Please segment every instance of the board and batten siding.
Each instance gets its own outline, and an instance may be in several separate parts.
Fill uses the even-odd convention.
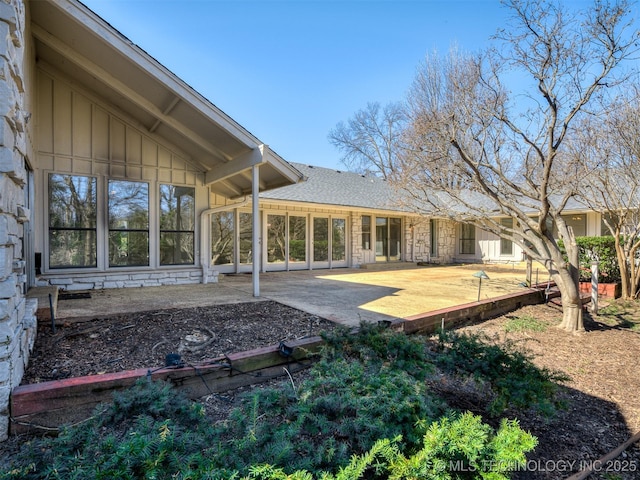
[[[37,70],[37,122],[35,179],[37,194],[36,252],[42,252],[43,273],[39,280],[38,285],[53,284],[69,290],[147,286],[182,283],[199,283],[202,279],[202,272],[199,266],[199,219],[196,213],[209,207],[209,189],[203,185],[203,174],[188,162],[177,147],[165,143],[112,106],[95,97],[89,92],[68,82],[49,66],[43,66]],[[103,187],[98,189],[99,202],[98,223],[104,227],[107,223],[105,207],[99,206],[106,204],[104,186],[109,179],[149,182],[150,265],[146,267],[121,267],[90,269],[46,270],[48,225],[47,221],[47,193],[49,173],[85,175],[101,178]],[[159,266],[154,252],[157,248],[158,189],[160,184],[169,184],[194,187],[196,194],[195,264],[191,266]],[[98,254],[105,255],[104,246]]]

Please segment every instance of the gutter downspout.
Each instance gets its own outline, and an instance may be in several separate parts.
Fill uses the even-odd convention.
[[[242,201],[233,204],[216,207],[204,210],[200,213],[200,252],[201,252],[200,256],[202,272],[202,284],[208,284],[208,274],[210,263],[210,259],[206,258],[210,252],[210,246],[205,246],[206,244],[207,231],[205,228],[205,217],[209,216],[212,214],[231,210],[245,206],[249,203],[249,199],[245,196]]]

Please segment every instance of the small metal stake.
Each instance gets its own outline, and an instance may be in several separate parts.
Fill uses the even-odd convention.
[[[55,316],[53,304],[52,294],[48,294],[49,300],[50,312],[52,333],[55,334],[56,332],[55,320]]]

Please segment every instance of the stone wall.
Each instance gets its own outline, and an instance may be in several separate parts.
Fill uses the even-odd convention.
[[[30,115],[25,110],[25,40],[25,4],[18,0],[2,0],[0,4],[0,46],[0,441],[7,438],[9,423],[9,398],[11,390],[20,383],[35,339],[36,327],[35,313],[37,301],[25,299],[27,277],[23,246],[24,232],[31,220],[31,214],[25,206],[25,186],[28,181],[26,163],[28,143],[27,129]]]
[[[456,222],[449,220],[439,219],[437,222],[437,230],[438,228],[437,237],[438,242],[437,249],[437,256],[431,259],[432,263],[444,264],[448,264],[454,261],[456,249]]]
[[[37,286],[58,286],[61,290],[74,291],[99,289],[148,287],[168,285],[196,284],[201,283],[217,283],[219,273],[211,268],[206,274],[206,281],[203,282],[203,273],[201,268],[192,268],[183,270],[162,271],[97,273],[90,274],[84,273],[66,273],[62,275],[48,275],[39,277]]]
[[[426,262],[430,262],[430,231],[429,220],[425,218],[415,217],[406,220],[409,224],[406,231],[408,236],[407,242],[408,248],[407,255],[404,261]]]

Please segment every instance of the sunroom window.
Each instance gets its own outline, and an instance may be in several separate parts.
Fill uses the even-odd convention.
[[[160,185],[160,265],[187,265],[194,264],[195,215],[195,189],[191,187],[186,187],[171,185]]]
[[[110,180],[108,184],[109,246],[109,266],[149,266],[149,185],[143,182],[121,181]]]
[[[50,174],[49,179],[49,267],[53,269],[62,268],[91,268],[97,266],[97,183],[95,177],[55,174]]]

